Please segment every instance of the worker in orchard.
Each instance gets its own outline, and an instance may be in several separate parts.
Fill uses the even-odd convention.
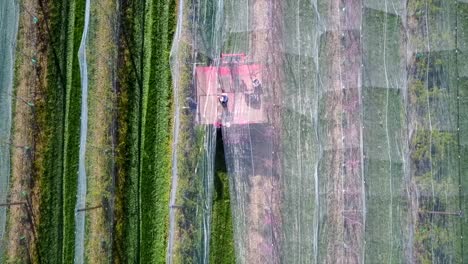
[[[228,101],[229,99],[227,93],[222,93],[222,94],[218,96],[219,101],[224,108],[228,107],[227,106]]]

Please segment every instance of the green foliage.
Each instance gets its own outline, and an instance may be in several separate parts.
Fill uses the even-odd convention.
[[[233,232],[231,208],[230,203],[229,178],[224,158],[224,153],[223,142],[218,139],[217,142],[217,146],[215,164],[216,164],[214,180],[214,185],[215,191],[213,199],[212,222],[211,230],[210,253],[210,263],[218,263],[222,264],[226,263],[235,263],[234,241]]]
[[[175,243],[178,248],[175,253],[176,257],[182,259],[187,263],[198,263],[202,261],[203,257],[203,222],[204,212],[200,212],[200,207],[208,199],[205,187],[208,183],[204,182],[208,173],[212,173],[209,168],[213,165],[208,163],[208,156],[215,150],[209,148],[206,150],[203,146],[208,139],[204,137],[210,137],[211,128],[202,126],[193,127],[193,116],[189,113],[181,121],[180,133],[184,136],[179,138],[178,169],[179,181],[177,203],[183,208],[177,220],[178,229],[180,236]]]
[[[44,11],[50,14],[49,19],[45,22],[49,24],[50,32],[43,32],[48,35],[49,47],[49,53],[46,100],[44,105],[39,104],[38,109],[40,120],[40,125],[46,132],[42,143],[46,146],[43,150],[44,158],[35,160],[41,193],[39,226],[38,231],[38,243],[39,259],[45,263],[69,263],[73,261],[74,249],[74,215],[76,195],[76,173],[78,165],[80,108],[81,104],[79,67],[77,63],[76,53],[78,49],[76,45],[80,40],[80,36],[83,29],[83,23],[82,19],[75,20],[75,16],[83,17],[84,7],[84,1],[80,0],[65,2],[56,0],[44,5]]]
[[[139,83],[132,59],[131,47],[127,39],[128,29],[125,27],[128,17],[122,16],[122,30],[119,39],[120,44],[119,49],[117,80],[117,84],[119,96],[117,98],[118,125],[117,140],[119,142],[116,148],[116,156],[117,176],[115,184],[116,188],[115,195],[115,208],[114,212],[115,216],[113,250],[113,255],[115,263],[128,263],[128,252],[133,252],[136,234],[131,229],[132,227],[137,228],[131,221],[137,217],[135,212],[137,195],[134,190],[136,185],[135,175],[129,174],[132,165],[136,155],[131,151],[135,149],[130,147],[137,145],[138,141],[132,141],[132,137],[134,128],[133,118],[135,111],[135,106],[134,99],[136,87]],[[122,6],[121,11],[126,10],[127,6]]]
[[[69,23],[67,31],[66,76],[67,85],[66,108],[66,119],[64,135],[65,141],[64,157],[63,192],[63,211],[64,215],[63,234],[63,263],[69,263],[73,262],[74,256],[75,228],[75,214],[77,187],[77,183],[79,156],[79,149],[81,105],[81,79],[79,63],[77,56],[81,40],[84,24],[85,0],[76,0],[70,3]]]
[[[39,138],[43,147],[39,147],[37,156],[43,157],[35,160],[33,172],[38,179],[39,187],[41,194],[39,205],[41,213],[38,226],[38,252],[39,260],[43,258],[47,258],[49,263],[61,263],[61,229],[56,226],[62,222],[62,159],[63,147],[62,143],[63,135],[62,125],[64,117],[62,109],[64,102],[64,85],[61,81],[61,75],[60,64],[54,59],[54,55],[58,53],[59,47],[57,44],[63,31],[60,24],[60,10],[65,7],[60,3],[44,7],[50,10],[49,24],[51,31],[57,33],[53,35],[48,35],[50,45],[47,77],[49,84],[46,89],[47,97],[43,102],[37,103],[38,121],[38,126],[46,132],[44,136]]]
[[[441,10],[441,5],[443,0],[411,0],[413,1],[408,1],[408,10],[409,14],[412,14],[418,16],[416,17],[420,17],[426,14],[426,10],[427,10],[432,13],[437,12]]]
[[[436,167],[440,163],[448,158],[448,151],[454,148],[456,143],[455,136],[452,132],[435,131],[423,130],[417,130],[415,135],[412,139],[411,144],[414,148],[411,154],[411,159],[416,165],[416,170],[415,174],[416,176],[424,174],[432,167]]]
[[[122,5],[122,40],[125,44],[121,49],[122,56],[118,62],[125,65],[119,74],[119,85],[126,99],[119,103],[120,118],[119,123],[124,126],[120,136],[122,143],[118,151],[120,157],[118,163],[120,168],[117,197],[118,205],[117,213],[126,217],[117,223],[116,230],[117,235],[114,250],[119,263],[164,263],[167,244],[169,190],[171,175],[170,167],[171,155],[170,147],[171,139],[171,85],[169,61],[169,53],[175,26],[175,0],[139,2],[138,1]]]
[[[361,167],[365,183],[365,191],[366,223],[364,236],[365,242],[365,261],[371,263],[394,263],[405,262],[403,244],[406,243],[404,233],[407,203],[404,196],[399,195],[405,191],[404,156],[400,149],[405,145],[404,127],[406,119],[405,112],[401,66],[402,58],[401,43],[405,41],[401,34],[401,30],[404,26],[400,16],[394,14],[389,6],[388,13],[381,9],[366,8],[363,13],[362,39],[363,43],[362,58],[364,66],[362,72],[363,86],[361,90],[362,100],[362,124],[357,120],[356,126],[363,126],[362,133],[363,163]]]
[[[147,72],[148,76],[143,78],[144,96],[142,121],[141,174],[141,217],[141,245],[140,254],[142,263],[164,263],[167,246],[168,212],[171,172],[171,120],[170,97],[171,85],[169,59],[169,52],[172,40],[168,37],[171,30],[170,25],[174,26],[170,14],[176,10],[169,10],[170,7],[175,7],[172,0],[156,2],[148,8],[152,8],[146,16],[147,26],[145,33],[145,40],[149,40],[144,47],[149,59],[144,62],[144,77]]]
[[[444,263],[453,261],[460,262],[457,212],[460,208],[459,203],[457,153],[457,139],[456,124],[459,113],[457,109],[456,99],[457,95],[456,75],[457,67],[455,50],[446,50],[455,45],[455,39],[453,31],[455,25],[452,13],[455,9],[452,1],[414,1],[410,3],[408,12],[416,17],[413,24],[415,42],[422,41],[425,52],[416,53],[412,67],[408,89],[410,120],[413,131],[409,142],[411,163],[412,181],[417,190],[417,196],[418,206],[412,210],[418,210],[415,228],[415,260],[420,263]]]

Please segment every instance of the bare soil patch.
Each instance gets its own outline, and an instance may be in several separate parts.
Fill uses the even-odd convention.
[[[42,135],[46,132],[38,130],[37,121],[36,104],[43,100],[42,91],[46,85],[47,65],[47,49],[43,33],[39,25],[42,20],[37,1],[25,0],[21,4],[17,49],[17,56],[15,78],[15,89],[12,136],[12,165],[10,202],[22,202],[22,205],[11,206],[8,222],[8,246],[7,251],[8,261],[16,261],[35,262],[37,255],[36,242],[37,236],[36,232],[37,220],[39,216],[39,193],[37,181],[33,176],[34,172],[33,168],[37,158],[36,154],[39,149],[43,148],[41,141]],[[35,23],[36,18],[39,23]]]

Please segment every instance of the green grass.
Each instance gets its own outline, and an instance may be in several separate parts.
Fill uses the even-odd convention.
[[[141,1],[130,3],[122,9],[123,18],[122,23],[124,29],[121,38],[125,46],[121,51],[126,54],[122,61],[124,68],[119,76],[123,78],[119,83],[121,91],[125,97],[120,104],[121,118],[119,122],[122,128],[120,137],[123,144],[119,155],[126,155],[126,158],[121,157],[119,162],[121,171],[118,182],[118,199],[122,216],[126,215],[125,219],[117,220],[117,244],[114,249],[118,260],[123,263],[164,263],[167,245],[168,207],[171,174],[170,167],[171,153],[170,149],[171,129],[171,83],[169,61],[169,55],[175,24],[175,0],[166,1],[149,1],[145,4]]]
[[[137,67],[136,59],[140,56],[139,50],[133,40],[133,19],[132,14],[133,10],[131,6],[125,5],[120,8],[120,14],[122,17],[122,28],[120,36],[120,40],[118,64],[118,80],[117,85],[119,90],[118,103],[118,142],[116,163],[118,168],[118,175],[116,181],[116,196],[115,215],[116,221],[114,229],[115,234],[113,250],[114,259],[116,263],[135,263],[136,248],[138,237],[138,198],[137,194],[138,182],[137,168],[139,139],[138,135],[139,93],[139,87],[141,83],[139,77],[141,72]]]
[[[66,75],[67,79],[66,114],[65,128],[64,155],[65,160],[64,164],[63,187],[63,212],[64,216],[63,231],[63,263],[72,263],[74,258],[75,222],[75,213],[79,156],[79,149],[81,105],[81,80],[78,56],[77,57],[84,25],[85,0],[76,0],[70,3],[69,24],[67,32]]]
[[[142,77],[141,61],[142,47],[139,42],[141,37],[142,17],[137,15],[142,13],[142,1],[137,1],[132,4],[135,6],[121,7],[126,9],[122,12],[128,16],[122,20],[123,31],[127,34],[126,39],[127,50],[124,52],[130,52],[130,64],[132,69],[127,86],[122,88],[128,95],[128,109],[122,109],[124,113],[128,111],[125,122],[128,126],[126,145],[123,155],[126,155],[125,170],[125,180],[120,183],[124,184],[124,204],[123,235],[123,244],[122,253],[123,259],[122,263],[134,263],[138,262],[139,248],[140,222],[139,209],[139,166],[140,155],[139,151],[140,143],[140,124],[142,83],[141,79]]]
[[[233,234],[232,215],[230,203],[229,177],[226,166],[224,155],[224,150],[223,143],[220,139],[219,133],[218,135],[215,164],[214,187],[215,192],[213,197],[212,218],[210,249],[210,263],[221,263],[219,264],[235,263],[234,241]]]
[[[62,82],[61,64],[58,57],[61,49],[63,48],[59,41],[61,35],[63,31],[61,24],[60,9],[65,8],[60,2],[55,5],[43,7],[50,11],[49,21],[44,21],[49,23],[51,32],[48,36],[49,45],[49,59],[48,63],[49,67],[47,79],[50,83],[46,89],[47,99],[37,105],[39,127],[46,132],[42,134],[39,140],[42,144],[38,149],[38,156],[44,159],[36,159],[34,164],[36,175],[39,179],[39,188],[41,191],[41,197],[39,206],[41,213],[38,228],[38,250],[39,262],[43,259],[47,263],[57,263],[61,262],[62,232],[61,228],[57,228],[57,224],[62,223],[62,180],[63,144],[62,146],[63,132],[62,125],[64,118],[63,106],[64,102],[64,85]]]
[[[175,225],[175,232],[179,233],[175,238],[173,249],[174,253],[174,263],[197,263],[198,249],[199,251],[197,237],[200,232],[196,215],[196,209],[200,190],[202,173],[195,173],[200,156],[199,150],[202,143],[203,128],[193,126],[193,116],[189,113],[180,111],[179,130],[179,136],[177,148],[177,156],[178,183],[177,190],[176,205],[185,208],[176,213]],[[180,70],[180,75],[174,80],[178,83],[179,91],[173,95],[178,97],[179,102],[183,102],[186,97],[190,96],[190,87],[192,76],[192,64],[184,63],[189,61],[191,52],[190,46],[185,42],[180,42],[178,59]],[[182,107],[175,105],[174,107]]]
[[[79,69],[76,54],[78,49],[75,45],[81,40],[76,38],[77,32],[82,32],[83,24],[82,18],[75,20],[75,16],[83,17],[84,1],[55,1],[43,6],[47,12],[50,31],[48,35],[49,47],[49,55],[47,83],[48,83],[46,101],[38,106],[40,120],[40,126],[45,132],[41,142],[44,144],[40,154],[43,158],[36,159],[35,165],[38,174],[41,193],[39,226],[38,227],[38,237],[39,259],[45,263],[55,263],[72,262],[74,249],[74,214],[76,194],[76,178],[78,163],[78,147],[80,110],[81,102]]]
[[[365,88],[363,94],[365,99],[363,112],[364,118],[364,155],[366,155],[364,170],[367,190],[366,195],[367,218],[366,223],[366,260],[371,263],[386,262],[390,263],[403,261],[404,239],[406,235],[401,228],[405,222],[404,214],[407,213],[404,198],[404,177],[402,159],[397,148],[402,145],[401,135],[403,122],[401,118],[402,107],[400,90],[394,89]]]
[[[282,222],[281,249],[282,259],[291,261],[293,263],[298,262],[302,259],[314,259],[313,253],[314,225],[317,218],[315,189],[316,185],[315,178],[315,168],[319,154],[317,150],[319,147],[316,137],[312,114],[315,110],[316,101],[315,97],[318,89],[317,82],[317,75],[315,66],[309,56],[302,56],[290,53],[286,55],[283,64],[285,80],[282,93],[284,105],[281,117],[281,148],[282,154],[281,173],[282,202],[281,209]],[[295,39],[300,32],[291,33],[290,39]],[[288,44],[294,46],[296,42],[292,41]],[[302,232],[297,232],[298,228]]]
[[[119,174],[116,184],[117,191],[116,195],[117,202],[116,221],[116,230],[114,252],[114,257],[117,263],[137,263],[139,259],[140,219],[139,210],[139,191],[140,177],[139,173],[140,161],[140,124],[142,89],[142,44],[141,44],[144,13],[143,1],[136,1],[131,3],[127,2],[120,9],[122,18],[121,23],[122,28],[120,38],[121,46],[119,50],[119,62],[118,85],[120,90],[119,105],[119,136],[118,159]]]
[[[140,201],[141,207],[141,245],[140,254],[142,263],[164,263],[167,246],[168,212],[171,172],[171,117],[171,83],[169,61],[169,55],[172,39],[171,32],[175,26],[172,15],[175,6],[172,0],[158,1],[153,4],[146,17],[147,27],[145,34],[145,56],[143,86],[144,93],[142,118],[141,175]]]
[[[399,18],[395,15],[367,8],[364,13],[363,40],[364,50],[363,59],[365,67],[363,73],[365,88],[363,88],[363,115],[364,121],[363,140],[365,160],[363,166],[366,184],[366,205],[367,209],[365,258],[369,263],[400,262],[404,260],[404,243],[406,234],[404,233],[405,219],[404,214],[408,213],[404,198],[405,191],[402,149],[404,142],[404,135],[405,121],[403,117],[404,110],[402,92],[403,87],[400,81],[400,24]]]

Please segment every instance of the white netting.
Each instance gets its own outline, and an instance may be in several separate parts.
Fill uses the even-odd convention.
[[[10,154],[11,132],[12,90],[13,84],[13,73],[15,58],[14,56],[16,43],[16,38],[18,27],[18,20],[19,8],[16,1],[2,1],[0,4],[0,61],[1,65],[0,74],[0,159],[0,204],[7,203],[9,185],[10,171]],[[5,233],[7,214],[7,206],[1,204],[0,209],[0,262],[3,262],[4,247],[6,242],[5,237]]]
[[[115,113],[116,95],[117,49],[116,45],[118,36],[117,23],[119,19],[117,9],[117,1],[101,1],[87,0],[84,11],[84,26],[78,56],[80,65],[81,91],[82,95],[80,137],[80,147],[77,198],[75,209],[75,263],[110,263],[112,259],[112,254],[114,238],[114,198],[116,173],[115,169],[116,141],[115,137],[116,131]]]
[[[462,230],[466,225],[465,206],[466,152],[464,145],[466,121],[462,92],[466,96],[466,50],[466,4],[455,0],[399,1],[395,0],[311,1],[200,1],[181,3],[177,35],[173,51],[173,78],[175,82],[176,115],[173,191],[169,253],[169,260],[188,259],[198,262],[207,262],[210,210],[213,168],[212,163],[214,127],[221,128],[230,185],[236,256],[239,263],[372,263],[416,262],[449,263],[464,262]],[[219,96],[227,96],[228,104],[219,102]]]

